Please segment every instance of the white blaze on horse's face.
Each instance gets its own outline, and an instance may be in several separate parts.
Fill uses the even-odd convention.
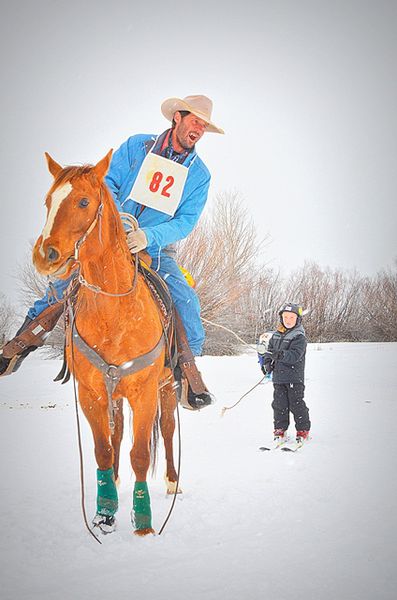
[[[53,192],[51,196],[51,203],[46,222],[42,232],[42,243],[39,250],[40,254],[45,258],[45,253],[43,249],[43,244],[46,239],[51,235],[52,228],[55,220],[56,215],[64,199],[69,195],[73,188],[70,182],[67,182]]]

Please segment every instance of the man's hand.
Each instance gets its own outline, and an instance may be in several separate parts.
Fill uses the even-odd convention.
[[[137,229],[136,231],[132,231],[128,232],[127,237],[127,242],[129,249],[131,253],[136,253],[142,250],[147,247],[147,239],[145,234],[142,229]]]

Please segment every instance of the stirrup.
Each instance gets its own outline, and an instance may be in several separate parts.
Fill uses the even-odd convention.
[[[214,403],[215,399],[207,390],[202,393],[198,394],[194,394],[189,386],[187,400],[190,406],[191,410],[199,410]]]
[[[214,396],[207,391],[203,392],[200,394],[194,394],[186,378],[182,377],[181,381],[178,382],[179,393],[178,394],[178,401],[182,407],[191,411],[196,411],[206,407],[216,402]]]
[[[8,364],[4,371],[0,374],[0,377],[6,376],[11,374],[19,368],[20,364],[21,363],[17,364],[20,359],[21,359],[21,355],[16,355],[10,359],[3,357],[2,356],[2,360],[6,363],[8,360]]]

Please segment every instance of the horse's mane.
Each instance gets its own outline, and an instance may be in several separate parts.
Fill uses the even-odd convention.
[[[54,181],[54,185],[58,186],[68,181],[72,181],[77,178],[82,176],[87,175],[93,174],[93,170],[94,166],[90,164],[86,164],[81,166],[68,166],[62,169],[55,179]]]

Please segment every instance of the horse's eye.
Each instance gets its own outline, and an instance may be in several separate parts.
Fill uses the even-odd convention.
[[[89,204],[89,200],[86,198],[82,198],[79,202],[79,207],[84,208],[88,206]]]

